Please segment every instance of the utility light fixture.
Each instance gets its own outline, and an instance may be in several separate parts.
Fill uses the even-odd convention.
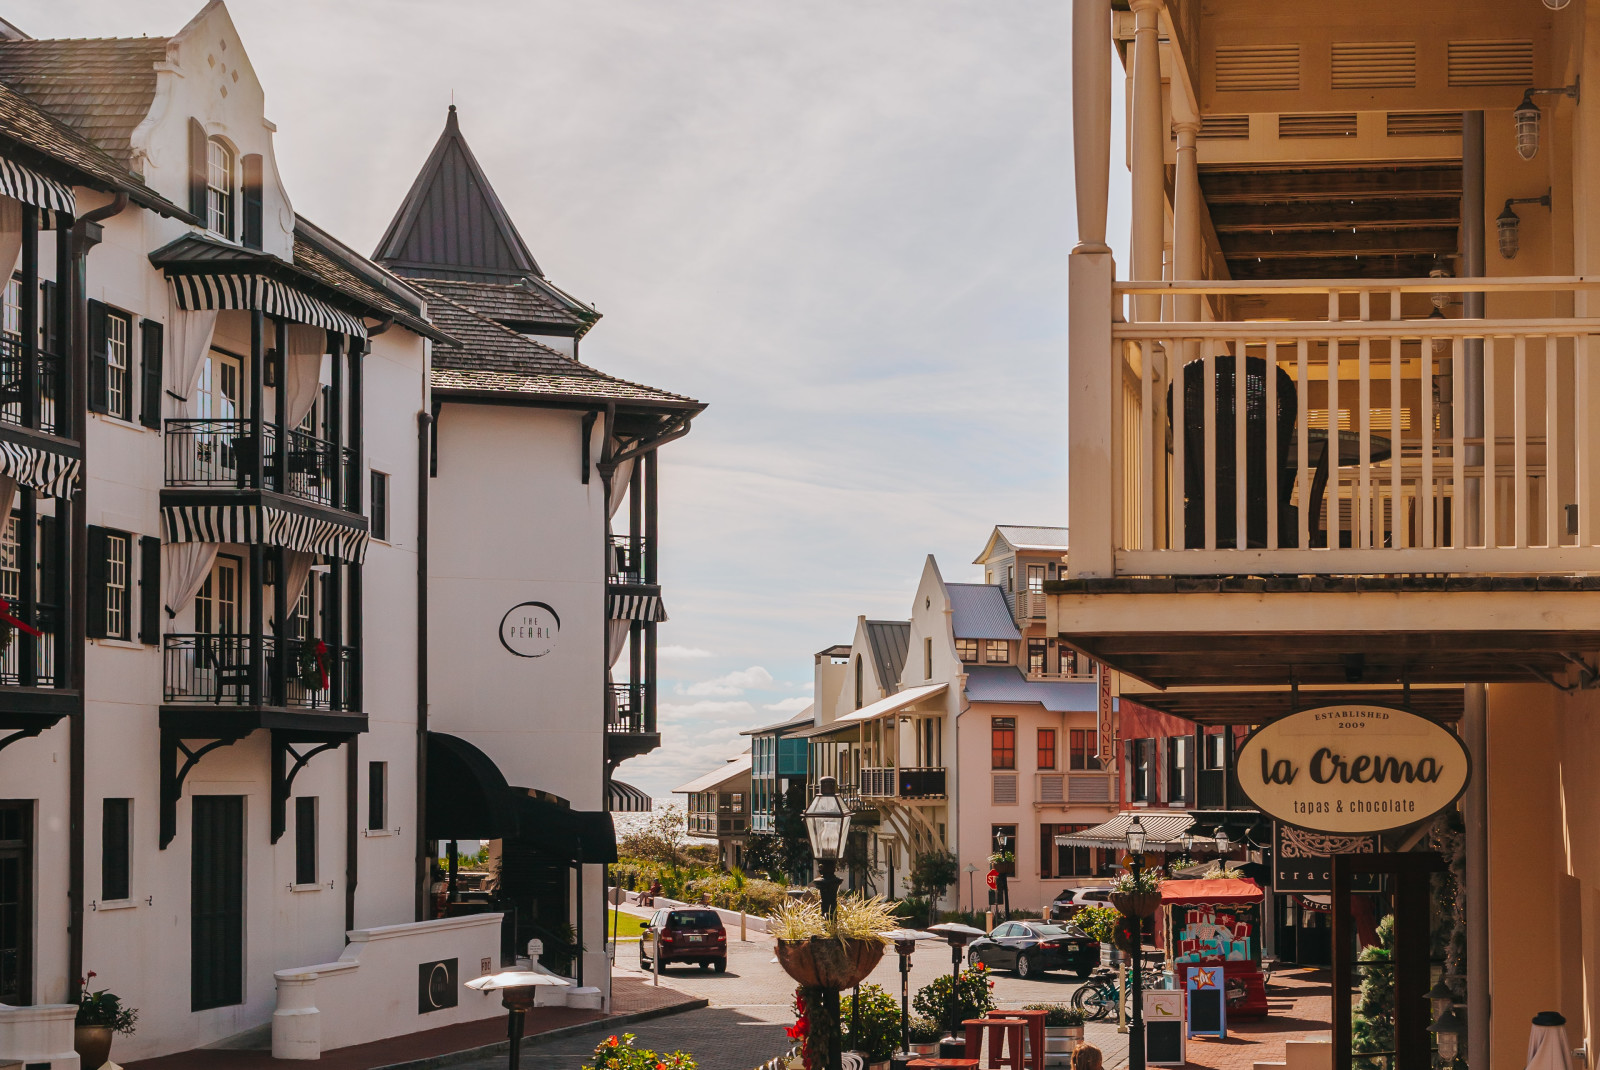
[[[1514,111],[1515,137],[1517,151],[1523,160],[1532,160],[1539,149],[1540,135],[1541,111],[1532,99],[1536,95],[1563,95],[1577,101],[1579,93],[1579,84],[1575,81],[1571,86],[1548,88],[1530,88],[1526,90],[1522,101]],[[1546,0],[1547,6],[1551,6],[1550,0]]]
[[[1520,249],[1520,218],[1513,209],[1514,204],[1539,204],[1547,208],[1551,207],[1551,193],[1547,190],[1546,194],[1539,197],[1517,198],[1508,198],[1505,202],[1503,210],[1496,220],[1500,255],[1505,259],[1515,259]]]
[[[1219,857],[1225,857],[1233,850],[1233,845],[1225,828],[1219,827],[1216,831],[1214,835],[1215,846],[1218,853]]]

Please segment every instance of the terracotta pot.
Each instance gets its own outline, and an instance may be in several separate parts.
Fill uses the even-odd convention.
[[[843,990],[853,987],[870,974],[883,956],[886,946],[879,940],[840,940],[822,937],[814,937],[803,941],[777,940],[776,954],[783,969],[803,987]]]
[[[1115,891],[1110,894],[1111,904],[1121,913],[1128,917],[1143,918],[1153,916],[1160,906],[1161,898],[1159,891],[1141,892],[1119,892]]]
[[[74,1026],[74,1049],[79,1056],[83,1070],[98,1070],[108,1062],[114,1034],[110,1027],[100,1026]]]
[[[928,1042],[912,1042],[910,1045],[910,1051],[915,1054],[926,1055],[936,1055],[939,1047],[938,1041],[930,1041]]]

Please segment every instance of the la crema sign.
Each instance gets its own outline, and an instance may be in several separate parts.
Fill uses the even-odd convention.
[[[1358,834],[1390,831],[1420,822],[1451,806],[1465,789],[1470,776],[1470,759],[1462,741],[1444,726],[1405,710],[1369,705],[1340,705],[1296,712],[1260,727],[1243,742],[1236,762],[1240,787],[1258,809],[1284,823],[1321,833]]]

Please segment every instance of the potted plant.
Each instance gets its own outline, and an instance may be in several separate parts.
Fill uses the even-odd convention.
[[[839,901],[832,919],[826,918],[815,899],[791,900],[781,905],[769,918],[769,930],[776,938],[776,956],[786,972],[804,988],[842,990],[852,988],[869,974],[883,956],[886,944],[879,933],[896,928],[896,922],[880,898],[849,894]]]
[[[900,1042],[900,1011],[897,1001],[883,987],[869,983],[860,985],[859,996],[848,996],[841,1000],[840,1021],[844,1050],[860,1052],[866,1059],[870,1070],[887,1070],[890,1060]],[[859,1020],[854,1006],[859,998]],[[853,1022],[859,1026],[859,1032],[850,1029]]]
[[[114,1034],[133,1035],[138,1015],[137,1009],[123,1006],[121,998],[108,990],[90,991],[87,983],[97,975],[91,970],[81,984],[82,991],[77,1006],[74,1035],[74,1048],[80,1057],[81,1065],[88,1070],[97,1070],[108,1062]]]
[[[1025,1009],[1046,1011],[1045,1024],[1045,1064],[1050,1065],[1065,1065],[1069,1063],[1072,1051],[1084,1042],[1084,1030],[1085,1016],[1083,1011],[1063,1004],[1032,1004]]]
[[[611,1035],[597,1045],[591,1056],[591,1061],[584,1064],[583,1070],[696,1070],[697,1063],[691,1055],[680,1050],[669,1053],[634,1048],[635,1034]]]
[[[1009,876],[1015,874],[1015,854],[1007,849],[990,854],[989,861],[991,866],[997,873]]]
[[[943,1031],[939,1023],[929,1018],[917,1017],[910,1020],[908,1027],[910,1050],[913,1054],[928,1055],[937,1055],[938,1043]]]
[[[1124,915],[1133,918],[1146,918],[1156,913],[1160,905],[1160,886],[1164,878],[1158,869],[1142,869],[1137,871],[1129,870],[1119,875],[1110,887],[1110,900],[1113,906]]]
[[[1112,941],[1113,931],[1120,912],[1112,907],[1091,906],[1083,908],[1072,918],[1072,923],[1076,925],[1088,936],[1100,943],[1102,964],[1115,966],[1121,962],[1122,952],[1116,948]]]
[[[957,1023],[970,1019],[983,1017],[994,1009],[993,981],[989,979],[987,968],[980,963],[964,970],[954,978],[948,974],[942,974],[928,985],[919,990],[913,1000],[913,1007],[920,1016],[933,1020],[942,1028],[952,1022]]]

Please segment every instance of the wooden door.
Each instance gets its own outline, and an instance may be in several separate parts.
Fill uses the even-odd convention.
[[[33,804],[32,800],[0,800],[0,1004],[30,1005],[32,1001],[33,935],[33,905],[32,846]]]
[[[244,797],[235,795],[194,796],[192,812],[191,906],[191,1009],[195,1011],[242,1003],[243,999],[244,841]]]

